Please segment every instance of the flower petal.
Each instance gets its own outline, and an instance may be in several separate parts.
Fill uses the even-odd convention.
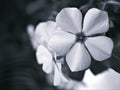
[[[120,88],[120,84],[119,86],[120,80],[120,74],[113,70],[113,69],[109,69],[99,74],[95,75],[89,70],[87,70],[83,79],[83,82],[88,86],[83,89],[84,90],[119,90]]]
[[[76,43],[67,55],[66,58],[67,63],[71,70],[72,71],[78,71],[83,70],[89,67],[89,66],[91,62],[91,58],[89,54],[83,44],[79,43]]]
[[[91,54],[93,58],[99,61],[105,60],[106,59],[110,57],[112,52],[113,46],[113,41],[109,38],[105,36],[100,36],[96,37],[88,37],[90,38],[86,39],[85,44]]]
[[[74,44],[75,40],[75,35],[62,31],[58,31],[55,33],[54,34],[49,41],[48,45],[54,50],[56,51],[56,54],[61,56],[62,55],[66,54],[73,44]]]
[[[99,34],[107,32],[109,27],[109,21],[107,12],[94,8],[90,9],[86,14],[84,20],[83,27],[83,31],[85,34],[85,35],[89,36],[90,35]]]
[[[44,72],[49,73],[51,73],[53,69],[53,67],[52,54],[46,49],[48,48],[46,48],[42,45],[40,45],[37,49],[36,55],[38,63],[41,64],[43,64],[43,68],[42,66]]]
[[[46,21],[48,22],[44,22],[37,25],[35,32],[35,37],[38,43],[41,43],[48,42],[48,41],[54,32],[59,29],[59,28],[55,22],[53,21]]]
[[[64,83],[68,81],[63,75],[61,69],[61,62],[57,62],[55,66],[54,64],[54,84],[55,86],[60,85],[63,81]]]
[[[80,9],[74,8],[65,8],[61,10],[58,14],[56,18],[56,21],[60,27],[64,30],[68,32],[75,33],[77,33],[81,31],[82,21],[82,15],[80,11],[78,10]]]
[[[35,30],[33,25],[31,24],[27,26],[27,32],[29,36],[31,43],[33,47],[33,49],[36,49],[38,46],[38,44],[36,40],[34,34],[35,36],[35,31],[33,30]]]

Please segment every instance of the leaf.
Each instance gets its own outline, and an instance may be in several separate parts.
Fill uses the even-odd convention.
[[[104,66],[106,65],[102,62],[97,61],[93,60],[92,61],[90,68],[90,70],[94,73],[92,74],[96,74],[94,75],[101,73],[106,70],[107,70],[107,66]]]

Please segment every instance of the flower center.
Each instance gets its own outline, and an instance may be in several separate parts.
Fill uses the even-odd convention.
[[[85,33],[77,33],[76,36],[76,42],[80,42],[83,43],[86,39],[85,35],[83,34]]]

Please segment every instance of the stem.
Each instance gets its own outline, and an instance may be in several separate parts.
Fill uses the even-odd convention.
[[[101,9],[101,10],[105,10],[106,6],[106,0],[105,1],[105,3],[104,1]]]
[[[55,64],[58,69],[58,71],[60,71],[59,66],[58,66],[56,61],[57,57],[56,58],[56,54],[53,50],[53,60]]]
[[[120,6],[120,2],[116,1],[114,1],[111,0],[106,2],[107,4],[111,4],[115,5]]]

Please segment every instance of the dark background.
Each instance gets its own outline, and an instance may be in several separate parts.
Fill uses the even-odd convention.
[[[108,12],[110,20],[110,29],[108,33],[107,32],[107,36],[111,37],[114,42],[114,47],[112,57],[102,62],[98,62],[94,60],[93,60],[91,65],[90,67],[93,73],[96,74],[100,73],[110,67],[114,69],[115,71],[120,73],[120,4],[119,0],[0,0],[0,90],[54,90],[55,88],[47,83],[45,78],[45,74],[42,70],[40,65],[38,65],[35,56],[35,51],[34,51],[30,42],[29,37],[26,31],[26,29],[27,25],[32,24],[35,26],[40,22],[50,20],[54,20],[56,15],[62,8],[67,7],[75,7],[79,8],[82,12],[84,14],[86,13],[89,8],[95,7],[100,9],[105,10]],[[83,74],[84,76],[84,71],[73,73],[68,69],[66,67],[67,74],[73,79],[78,80],[82,80]],[[105,2],[107,3],[104,8],[103,6]]]

